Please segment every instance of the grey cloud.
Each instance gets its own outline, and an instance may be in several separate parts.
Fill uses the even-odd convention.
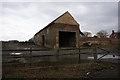
[[[112,29],[118,30],[117,29],[118,11],[118,4],[114,2],[93,2],[55,2],[18,2],[14,2],[8,3],[10,2],[4,2],[6,3],[2,3],[2,10],[0,10],[1,13],[2,11],[3,16],[1,16],[3,19],[2,23],[4,24],[4,27],[0,28],[5,30],[4,34],[9,34],[7,33],[11,32],[13,33],[10,35],[6,35],[8,36],[8,39],[14,39],[25,40],[30,38],[37,32],[44,27],[53,20],[62,14],[66,11],[69,11],[75,19],[76,20],[80,23],[80,29],[84,31],[84,30],[93,32],[94,34],[100,30],[106,29],[104,30],[106,30],[110,33]],[[3,37],[3,34],[0,35],[1,36],[0,39],[3,40],[7,38],[7,37]],[[14,34],[15,34],[21,35],[21,38],[20,38],[16,35],[13,38],[12,34]],[[6,29],[9,28],[13,28],[9,30]],[[23,35],[20,34],[25,34]],[[17,31],[14,31],[15,30]]]

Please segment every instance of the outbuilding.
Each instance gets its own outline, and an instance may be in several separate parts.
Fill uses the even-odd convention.
[[[74,48],[72,47],[76,48],[74,47],[78,48],[79,46],[79,35],[82,34],[82,33],[79,28],[79,24],[76,21],[71,15],[68,11],[66,12],[54,20],[45,27],[38,32],[34,35],[34,43],[41,46],[51,48],[56,48],[69,47]]]

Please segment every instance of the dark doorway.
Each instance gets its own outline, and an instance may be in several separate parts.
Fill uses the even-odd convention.
[[[71,32],[63,31],[59,31],[59,47],[76,47],[76,32]]]
[[[42,45],[44,48],[45,38],[44,40],[44,35],[42,35]]]

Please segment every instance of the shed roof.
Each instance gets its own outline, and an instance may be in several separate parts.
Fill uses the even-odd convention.
[[[76,21],[67,10],[66,12],[54,20],[45,27],[35,34],[36,35],[42,31],[47,28],[54,23],[59,23],[68,24],[75,25],[79,25]],[[81,30],[80,32],[82,33]]]

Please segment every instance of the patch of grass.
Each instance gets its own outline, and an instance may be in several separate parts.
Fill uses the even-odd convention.
[[[112,41],[114,42],[104,45],[99,45],[99,47],[107,48],[111,51],[117,53],[119,53],[120,51],[119,45],[120,43],[117,41]]]
[[[52,71],[52,72],[46,74],[46,77],[49,78],[59,78],[64,76],[66,74],[55,71]]]
[[[27,75],[29,74],[21,73],[18,72],[18,73],[5,74],[3,74],[3,78],[23,78]]]
[[[17,61],[13,61],[15,62],[10,62],[2,63],[5,68],[5,66],[14,67],[23,67],[27,64],[23,63],[21,63]]]
[[[95,62],[88,62],[90,63],[75,64],[61,66],[56,64],[57,65],[53,65],[53,67],[49,67],[45,66],[47,68],[34,68],[33,66],[33,69],[25,67],[19,67],[17,68],[13,66],[15,65],[11,65],[14,67],[7,67],[7,65],[4,69],[3,67],[3,74],[4,78],[84,78],[91,77],[91,75],[87,76],[89,75],[86,75],[87,72],[91,72],[93,74],[94,72],[104,70],[109,68],[113,65],[111,64],[102,62],[98,62],[94,63]]]

